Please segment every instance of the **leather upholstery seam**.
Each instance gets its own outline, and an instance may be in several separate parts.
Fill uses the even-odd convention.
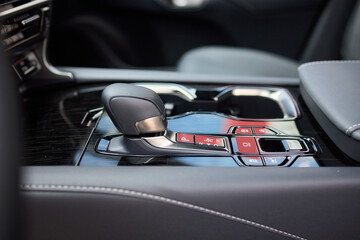
[[[305,67],[315,65],[325,64],[342,63],[347,64],[360,63],[360,61],[358,60],[331,60],[327,61],[320,61],[310,62],[300,65],[298,68],[299,71]]]
[[[314,65],[329,64],[338,63],[349,64],[360,63],[360,61],[358,60],[333,60],[329,61],[318,61],[306,63],[299,66],[298,70],[300,71],[305,67]],[[356,124],[355,124],[346,129],[345,132],[346,135],[351,136],[352,131],[356,131],[356,128],[359,127],[360,127],[360,123]]]
[[[359,127],[360,127],[360,123],[356,124],[355,124],[347,129],[345,133],[346,134],[350,136],[353,131],[356,131],[356,128]]]
[[[259,229],[278,234],[289,238],[301,240],[305,240],[305,238],[286,232],[258,223],[242,218],[196,205],[169,198],[137,191],[113,187],[96,186],[74,185],[45,184],[21,184],[19,186],[20,190],[27,191],[60,191],[76,193],[98,193],[113,194],[117,195],[137,197],[143,199],[152,200],[177,206],[205,213],[239,223],[240,223],[255,227]]]

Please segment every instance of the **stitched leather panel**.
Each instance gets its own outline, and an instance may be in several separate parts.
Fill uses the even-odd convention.
[[[23,178],[20,183],[27,186],[48,186],[41,189],[28,187],[27,191],[22,191],[24,205],[28,239],[62,239],[66,236],[74,235],[81,239],[95,239],[101,235],[106,239],[115,235],[133,239],[156,239],[206,239],[281,239],[286,237],[241,221],[232,221],[233,217],[256,223],[307,239],[352,238],[360,234],[357,224],[358,212],[350,206],[357,206],[360,195],[360,169],[354,168],[258,169],[232,168],[142,167],[95,168],[77,167],[25,167],[22,172]],[[130,196],[126,194],[111,194],[112,191],[123,193],[133,192]],[[135,197],[138,193],[143,196],[154,196],[149,198]],[[69,186],[80,186],[78,191],[74,188]],[[90,190],[97,187],[100,192]],[[81,186],[87,187],[81,192]]]

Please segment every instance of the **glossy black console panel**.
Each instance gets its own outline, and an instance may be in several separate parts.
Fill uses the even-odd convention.
[[[24,116],[25,134],[24,132],[25,142],[24,165],[75,165],[81,155],[81,152],[92,129],[84,127],[80,124],[86,112],[90,109],[100,106],[101,88],[87,88],[67,88],[60,90],[50,90],[46,92],[35,92],[24,97]]]
[[[227,118],[221,115],[210,113],[195,113],[174,117],[168,119],[168,131],[164,136],[135,138],[126,137],[120,134],[113,125],[106,113],[103,113],[99,121],[89,146],[85,152],[84,158],[81,160],[80,165],[88,165],[86,154],[93,156],[100,154],[107,157],[112,156],[116,157],[117,162],[119,158],[126,159],[131,155],[131,159],[137,159],[136,163],[149,165],[154,164],[161,164],[159,160],[188,159],[189,164],[192,158],[199,159],[206,159],[206,157],[213,159],[220,158],[215,162],[217,167],[221,164],[228,166],[230,160],[241,166],[260,166],[252,164],[251,160],[260,159],[261,166],[291,166],[301,157],[300,161],[307,161],[306,165],[318,166],[316,162],[312,156],[316,156],[320,152],[319,148],[312,139],[304,138],[297,136],[288,136],[283,131],[297,127],[292,123],[279,121],[271,123],[272,125],[267,129],[275,129],[272,126],[276,126],[278,135],[263,135],[254,133],[246,134],[236,134],[233,125],[248,126],[253,129],[264,129],[259,127],[251,127],[249,126],[262,126],[268,122],[259,122],[239,121]],[[278,141],[297,140],[304,142],[309,149],[302,149],[305,151],[276,151],[273,147],[272,152],[265,152],[267,149],[260,142],[275,139]],[[244,139],[248,143],[248,139],[252,139],[254,144],[258,146],[259,153],[255,145],[255,152],[250,152],[238,151],[237,142]],[[179,142],[178,133],[172,131],[191,133],[195,134],[195,140],[193,143],[184,141]],[[222,139],[223,145],[218,144],[214,145],[207,142],[197,141],[199,136],[210,140],[213,138]],[[279,160],[281,157],[282,161],[275,164],[274,160]],[[251,159],[250,162],[245,162],[244,159]],[[209,166],[213,166],[208,161]]]
[[[245,166],[242,159],[234,156],[212,157],[193,156],[189,157],[183,156],[172,157],[166,156],[144,157],[112,156],[100,154],[95,151],[96,144],[101,137],[120,134],[109,119],[101,118],[96,128],[81,125],[82,118],[88,110],[101,107],[100,97],[103,86],[99,87],[81,87],[74,89],[70,89],[42,94],[29,95],[26,100],[27,118],[27,129],[26,136],[27,142],[25,164],[30,165],[55,165],[103,166],[140,165],[189,166],[223,166],[232,167]],[[319,156],[298,158],[290,163],[292,167],[342,166],[354,166],[353,162],[341,153],[332,143],[307,110],[299,97],[298,89],[294,88],[289,90],[300,106],[301,117],[294,121],[274,121],[285,125],[290,130],[289,134],[298,135],[303,135],[313,138],[319,143],[322,152]],[[169,121],[169,128],[175,132],[184,132],[206,134],[216,133],[218,126],[208,119],[206,123],[200,120],[203,124],[193,125],[193,118],[186,121]],[[220,130],[227,134],[232,126],[242,126],[238,122],[234,123],[234,119],[230,119],[230,123]],[[164,102],[168,102],[164,96],[160,94]],[[275,125],[275,129],[280,128]]]

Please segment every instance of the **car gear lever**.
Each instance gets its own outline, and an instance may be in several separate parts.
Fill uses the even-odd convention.
[[[165,131],[167,126],[167,122],[165,114],[165,108],[163,103],[158,94],[147,88],[142,87],[130,84],[116,83],[105,88],[102,94],[102,102],[109,116],[118,130],[125,135],[138,136],[153,133],[160,133]]]

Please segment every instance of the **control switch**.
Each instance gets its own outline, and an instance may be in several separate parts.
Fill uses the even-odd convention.
[[[265,157],[263,158],[266,165],[267,166],[278,166],[284,163],[284,161],[288,158],[284,157]]]
[[[235,132],[235,134],[248,135],[252,135],[252,129],[249,127],[238,127]]]
[[[223,138],[219,137],[203,136],[199,135],[195,135],[195,143],[199,145],[205,145],[219,147],[225,147]]]
[[[276,133],[266,128],[254,128],[255,134],[258,135],[276,135]]]
[[[237,153],[254,154],[258,154],[258,149],[254,138],[252,137],[236,137],[236,139]]]
[[[262,161],[260,157],[242,157],[241,159],[244,164],[248,166],[264,166]]]
[[[188,143],[194,143],[194,135],[190,134],[188,134],[178,133],[177,136],[177,142]]]
[[[303,147],[301,143],[299,142],[301,141],[295,140],[283,140],[284,148],[285,146],[286,151],[302,151],[303,149]]]

